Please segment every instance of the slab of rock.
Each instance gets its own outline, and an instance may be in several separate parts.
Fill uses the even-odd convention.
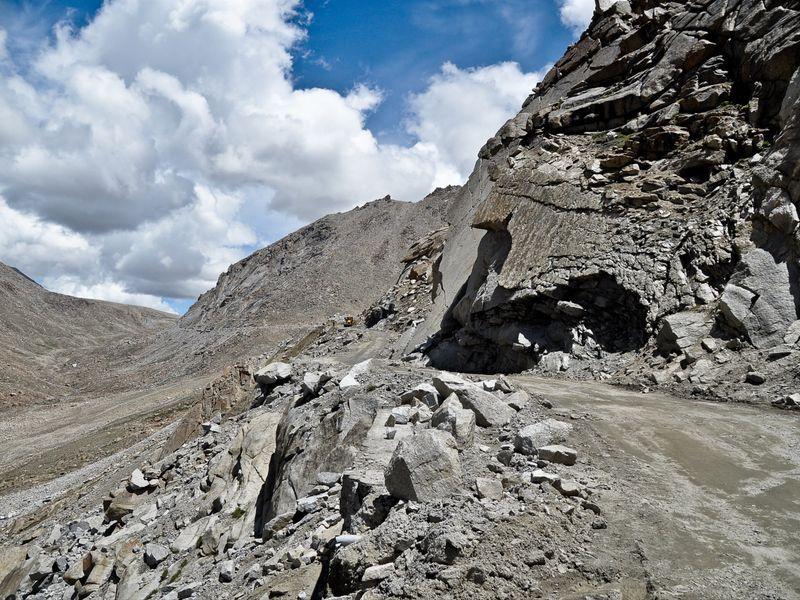
[[[431,426],[437,429],[449,432],[454,438],[459,449],[465,449],[473,444],[476,419],[474,412],[464,408],[457,396],[452,393],[431,416]]]
[[[538,448],[537,454],[540,459],[550,462],[570,466],[575,464],[577,457],[577,453],[574,449],[561,445],[551,445]]]
[[[433,378],[433,385],[443,397],[447,397],[453,393],[457,395],[464,407],[474,412],[477,425],[483,427],[493,427],[505,425],[512,419],[515,413],[513,409],[480,386],[451,373],[443,372]]]
[[[778,261],[767,251],[757,248],[749,251],[743,255],[736,271],[726,286],[720,299],[720,309],[727,322],[736,329],[747,336],[751,343],[758,348],[770,348],[783,343],[783,339],[790,326],[797,320],[796,306],[791,291],[790,276],[787,263]]]
[[[529,404],[530,400],[529,394],[523,390],[520,390],[509,394],[502,399],[509,406],[516,411],[521,411]]]
[[[266,385],[275,385],[287,381],[291,378],[293,373],[291,365],[281,362],[273,362],[260,369],[255,373],[254,378],[259,384]]]
[[[433,385],[426,383],[421,383],[412,389],[405,392],[400,396],[401,400],[404,404],[412,404],[416,400],[422,402],[430,408],[434,410],[439,406],[441,396]]]
[[[657,337],[657,344],[660,351],[666,353],[681,353],[695,345],[708,336],[713,325],[713,316],[708,313],[700,311],[686,311],[667,316],[662,320],[662,324]]]
[[[156,543],[149,543],[145,545],[144,558],[144,562],[151,568],[155,568],[170,555],[170,550],[166,546]]]
[[[514,439],[514,449],[519,453],[527,455],[532,455],[536,453],[537,449],[541,447],[564,442],[572,429],[572,425],[555,419],[545,419],[545,420],[529,425],[518,431]]]
[[[446,432],[437,430],[425,430],[417,434],[403,439],[398,444],[385,471],[385,485],[391,495],[401,499],[427,502],[447,497],[459,491],[462,486],[462,472],[456,443],[452,435]]]

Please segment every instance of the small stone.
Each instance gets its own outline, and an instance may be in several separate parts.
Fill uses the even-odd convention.
[[[503,496],[503,487],[501,482],[496,479],[490,478],[479,478],[476,479],[476,488],[479,498],[493,500],[500,500]]]
[[[758,371],[752,371],[747,373],[745,380],[748,383],[754,385],[760,385],[766,382],[766,376]]]
[[[701,342],[703,349],[710,353],[714,353],[717,349],[716,341],[712,338],[703,338]]]
[[[155,543],[149,543],[145,545],[144,561],[150,568],[154,568],[163,561],[170,555],[170,550],[165,546]]]
[[[234,577],[235,571],[235,563],[231,560],[220,562],[219,567],[219,581],[224,583],[228,583],[232,581]]]
[[[394,565],[391,563],[380,565],[374,565],[366,569],[362,577],[362,583],[377,583],[387,578],[394,573],[395,569]]]

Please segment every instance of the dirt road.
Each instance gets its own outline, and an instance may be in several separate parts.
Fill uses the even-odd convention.
[[[684,400],[654,393],[642,394],[592,382],[573,382],[518,376],[515,381],[530,391],[542,394],[555,404],[554,411],[579,417],[575,422],[578,430],[570,441],[599,471],[608,473],[608,490],[603,493],[602,503],[607,512],[607,556],[598,556],[598,563],[622,565],[634,554],[645,570],[654,598],[800,598],[800,421],[797,416],[761,408]]]

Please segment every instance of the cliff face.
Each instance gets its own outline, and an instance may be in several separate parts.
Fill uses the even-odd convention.
[[[742,353],[792,343],[798,315],[798,144],[800,77],[800,13],[795,2],[721,1],[699,2],[603,2],[587,32],[552,69],[518,113],[486,144],[460,202],[461,218],[448,241],[441,265],[438,307],[423,334],[440,327],[429,355],[437,366],[477,371],[515,371],[535,366],[557,371],[583,364],[628,364],[647,354],[648,368],[675,370],[677,364],[697,364],[703,337]],[[465,262],[473,265],[467,278],[462,267]]]

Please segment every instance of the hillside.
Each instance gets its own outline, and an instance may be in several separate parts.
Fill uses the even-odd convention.
[[[0,263],[0,408],[70,394],[80,389],[81,383],[73,373],[82,366],[85,357],[98,349],[107,350],[108,346],[127,338],[136,338],[165,328],[177,320],[174,316],[151,309],[73,297],[48,291],[16,269]]]
[[[380,298],[396,281],[403,269],[402,261],[412,243],[446,224],[446,213],[453,196],[460,188],[453,187],[436,190],[420,202],[412,203],[383,198],[346,212],[325,216],[236,263],[220,276],[216,286],[199,297],[183,317],[155,335],[103,353],[96,359],[105,361],[113,374],[115,388],[131,389],[189,375],[212,373],[228,364],[263,353],[270,354],[282,343],[300,337],[336,314],[356,316]],[[106,380],[94,386],[99,391],[107,384]]]

